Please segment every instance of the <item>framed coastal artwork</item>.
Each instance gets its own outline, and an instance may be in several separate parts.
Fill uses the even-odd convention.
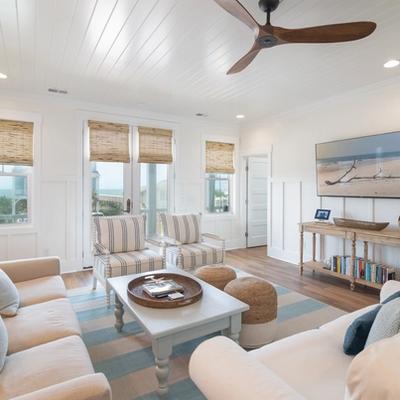
[[[319,196],[361,197],[380,198],[400,198],[400,132],[389,133],[318,144],[316,145],[317,191]]]

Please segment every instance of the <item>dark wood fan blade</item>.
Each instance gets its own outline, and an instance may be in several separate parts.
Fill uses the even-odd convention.
[[[357,22],[353,23],[349,23],[329,25],[306,28],[298,29],[274,28],[274,34],[283,41],[289,43],[331,43],[352,41],[361,39],[366,37],[373,33],[377,26],[374,22]]]
[[[251,50],[236,63],[235,63],[227,73],[227,75],[229,75],[237,73],[243,71],[255,58],[258,54],[262,48],[257,42],[255,42]]]
[[[245,24],[256,33],[258,33],[259,25],[251,15],[241,3],[237,0],[213,0],[229,13],[238,19]]]

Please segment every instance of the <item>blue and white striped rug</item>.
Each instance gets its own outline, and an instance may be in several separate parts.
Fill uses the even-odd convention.
[[[77,314],[83,334],[83,339],[87,346],[96,371],[104,373],[109,380],[112,388],[114,400],[159,400],[155,392],[157,385],[154,368],[154,361],[150,342],[139,325],[127,311],[124,316],[125,325],[122,333],[117,333],[113,326],[114,322],[113,307],[107,308],[105,302],[104,292],[101,288],[95,291],[86,288],[82,289],[69,290],[69,297]],[[283,287],[276,287],[278,294],[278,339],[306,330],[317,327],[346,313],[345,312],[313,299],[307,297]],[[171,369],[169,380],[170,384],[170,393],[167,399],[180,400],[199,400],[204,398],[192,382],[188,376],[188,362],[191,354],[198,344],[206,338],[202,338],[175,347],[170,365]]]

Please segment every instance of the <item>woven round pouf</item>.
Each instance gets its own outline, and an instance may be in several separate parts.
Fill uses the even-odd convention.
[[[236,279],[236,272],[230,267],[224,265],[220,265],[210,265],[201,267],[196,270],[195,276],[202,280],[219,289],[224,291],[225,286],[232,280]]]
[[[276,321],[277,315],[277,294],[274,286],[264,280],[252,277],[246,277],[233,280],[224,288],[225,292],[249,305],[250,309],[242,314],[242,329],[240,335],[240,345],[246,348],[256,348],[273,341],[275,337],[277,325]]]

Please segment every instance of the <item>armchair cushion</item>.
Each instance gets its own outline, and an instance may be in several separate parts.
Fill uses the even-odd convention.
[[[99,243],[111,253],[118,253],[135,251],[144,249],[145,245],[145,215],[139,215],[133,216],[131,215],[122,215],[124,216],[101,217],[97,217],[93,218],[95,233],[95,242]]]
[[[3,317],[10,317],[15,316],[19,307],[19,301],[20,303],[18,291],[15,285],[4,271],[0,269],[0,315]]]
[[[167,261],[172,264],[176,266],[178,265],[178,260],[179,254],[182,254],[182,268],[187,269],[195,268],[200,266],[214,264],[218,264],[223,262],[223,248],[214,246],[204,243],[194,243],[192,244],[187,244],[180,247],[171,247],[167,248]]]
[[[28,305],[36,304],[59,298],[65,298],[67,294],[63,280],[60,276],[49,276],[16,283],[20,298],[20,307],[30,306]]]
[[[104,257],[96,257],[96,265],[95,267],[98,274],[103,277],[110,277],[127,275],[156,270],[163,268],[163,257],[154,251],[147,249],[139,251],[135,251],[123,253],[114,253]],[[106,267],[110,267],[110,276],[107,276],[106,271]]]
[[[160,216],[162,224],[163,230],[164,235],[176,240],[184,244],[197,243],[201,241],[201,236],[200,227],[201,223],[200,219],[200,215],[189,214],[185,215],[168,214],[162,213]]]
[[[10,355],[6,358],[6,362],[0,377],[0,399],[8,400],[8,399],[54,385],[85,375],[94,373],[93,367],[86,348],[80,337],[76,336],[72,336],[54,341],[19,352]]]

